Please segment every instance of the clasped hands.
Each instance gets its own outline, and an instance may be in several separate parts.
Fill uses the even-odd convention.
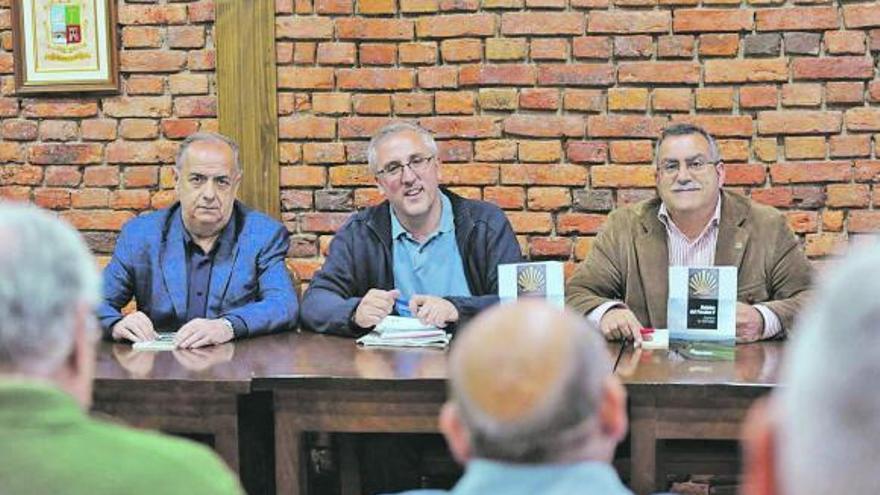
[[[408,308],[411,314],[423,324],[443,328],[459,319],[458,311],[453,304],[444,298],[428,295],[413,295],[410,300]],[[353,317],[354,323],[363,328],[370,328],[375,326],[391,313],[396,302],[400,297],[400,291],[395,289],[388,291],[377,289],[370,289],[360,301]]]
[[[178,348],[196,348],[224,343],[230,341],[234,336],[232,329],[220,319],[212,319],[196,318],[183,325],[175,335],[175,342]],[[147,315],[140,311],[136,311],[127,315],[112,327],[111,334],[115,340],[126,340],[137,342],[154,340],[157,336],[152,322]]]
[[[637,344],[641,344],[642,339],[641,329],[644,327],[632,311],[627,306],[620,306],[609,309],[600,319],[600,329],[607,340],[627,339],[632,340]],[[753,306],[738,301],[736,312],[736,343],[748,343],[760,340],[763,335],[764,320],[759,311]]]

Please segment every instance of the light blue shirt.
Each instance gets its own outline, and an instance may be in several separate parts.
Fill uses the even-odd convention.
[[[571,495],[575,494],[592,495],[632,495],[631,491],[623,485],[614,469],[609,464],[597,462],[581,462],[566,464],[518,464],[497,462],[484,459],[475,459],[468,463],[464,474],[451,491],[427,490],[418,490],[404,493],[411,495],[439,495],[447,493],[451,495],[480,495],[493,494],[516,495]]]
[[[420,294],[439,296],[471,296],[455,234],[455,228],[451,202],[444,193],[440,192],[442,210],[439,228],[420,244],[412,235],[403,228],[392,209],[390,208],[393,251],[393,270],[395,286],[401,293],[401,300],[409,300],[413,295]]]

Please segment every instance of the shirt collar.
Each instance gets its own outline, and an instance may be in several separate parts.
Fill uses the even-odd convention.
[[[233,206],[233,212],[227,225],[224,227],[213,246],[211,253],[204,253],[206,254],[210,254],[218,252],[220,246],[228,243],[232,243],[234,234],[236,231],[236,214]],[[183,238],[185,245],[189,248],[197,248],[201,249],[194,241],[191,235],[186,228],[185,223],[182,223]],[[182,220],[182,208],[181,210],[181,222]]]
[[[0,383],[0,423],[7,427],[14,425],[23,426],[46,425],[52,425],[56,426],[84,419],[85,415],[80,406],[74,398],[56,387],[51,383],[35,380],[11,378],[1,378]]]
[[[703,231],[704,232],[711,227],[717,226],[720,221],[721,207],[721,194],[720,191],[717,197],[715,209],[713,215]],[[661,202],[657,216],[667,229],[671,226],[677,228],[669,215],[668,210],[665,203]]]
[[[439,225],[437,231],[428,236],[428,240],[439,234],[450,232],[454,230],[454,220],[451,202],[447,196],[442,191],[438,190],[441,201],[441,216]],[[392,239],[398,239],[403,235],[412,238],[411,234],[407,231],[399,221],[393,208],[389,207],[391,221]]]

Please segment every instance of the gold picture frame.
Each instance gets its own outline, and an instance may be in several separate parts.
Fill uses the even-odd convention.
[[[116,0],[12,0],[12,21],[16,92],[20,94],[69,92],[90,92],[111,93],[119,91],[119,67],[116,34]]]

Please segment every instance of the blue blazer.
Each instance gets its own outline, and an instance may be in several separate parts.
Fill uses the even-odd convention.
[[[215,255],[205,316],[210,319],[232,315],[240,318],[247,327],[246,332],[236,332],[236,338],[296,327],[298,316],[298,301],[285,261],[288,245],[289,234],[282,224],[266,215],[236,202],[234,211],[236,230],[232,235],[233,242],[221,242]],[[175,331],[185,323],[187,299],[187,273],[183,223],[178,202],[171,207],[137,217],[125,224],[118,238],[112,258],[103,273],[103,301],[96,312],[105,334],[109,336],[111,327],[122,318],[121,309],[134,297],[139,309],[152,320],[157,331]]]

